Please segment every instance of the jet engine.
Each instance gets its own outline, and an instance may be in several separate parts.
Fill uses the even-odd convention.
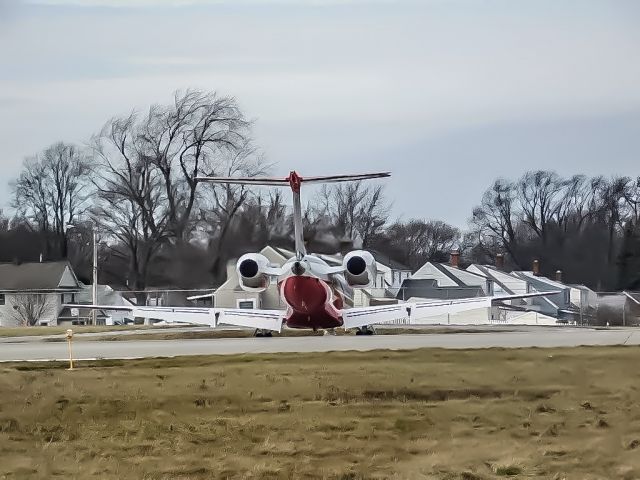
[[[350,286],[355,287],[365,288],[369,286],[374,282],[376,274],[376,262],[373,256],[369,252],[360,250],[348,253],[343,260],[343,265],[345,269],[345,279]]]
[[[268,286],[271,278],[267,272],[270,267],[270,262],[266,256],[256,253],[248,253],[239,258],[236,266],[236,270],[240,281],[240,285],[245,291],[260,292],[264,291]]]

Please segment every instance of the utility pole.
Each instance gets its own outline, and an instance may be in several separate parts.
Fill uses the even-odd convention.
[[[95,223],[91,221],[92,237],[92,304],[97,306],[98,298],[98,259],[97,236],[97,232]],[[91,325],[97,325],[97,310],[93,309],[91,311]],[[71,228],[78,228],[73,224],[66,224],[65,231]]]
[[[92,304],[97,306],[98,296],[98,262],[97,239],[97,234],[95,224],[92,224],[93,254],[92,277]],[[97,310],[92,308],[92,324],[95,325],[97,324]]]

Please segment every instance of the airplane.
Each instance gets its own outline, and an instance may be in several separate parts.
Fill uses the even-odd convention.
[[[296,329],[331,330],[336,328],[355,329],[358,336],[374,334],[373,324],[396,323],[420,324],[430,317],[497,305],[510,300],[549,295],[557,292],[539,292],[511,295],[479,297],[450,300],[421,300],[381,306],[353,307],[353,289],[370,287],[376,275],[376,262],[372,254],[364,250],[354,250],[344,255],[342,265],[330,266],[319,256],[308,253],[304,244],[301,199],[302,185],[370,180],[389,177],[390,172],[348,175],[302,177],[293,170],[286,178],[256,177],[247,178],[225,177],[195,177],[197,182],[259,186],[289,187],[293,196],[293,215],[295,255],[282,266],[272,265],[266,257],[259,253],[248,253],[237,259],[236,268],[241,288],[250,292],[261,292],[276,283],[286,310],[193,307],[67,305],[71,307],[130,312],[135,317],[151,318],[171,323],[186,323],[212,326],[227,325],[254,328],[257,336],[271,336],[272,332],[280,332],[283,326]]]

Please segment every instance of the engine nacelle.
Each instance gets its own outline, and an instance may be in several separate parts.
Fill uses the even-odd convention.
[[[268,258],[261,254],[253,253],[248,253],[239,258],[236,265],[236,268],[241,288],[246,291],[259,292],[265,291],[268,286],[270,281],[269,275],[265,272],[269,267],[269,262]]]
[[[361,250],[348,253],[343,260],[343,265],[345,269],[345,279],[350,286],[364,288],[371,286],[375,279],[377,271],[375,258],[369,252]]]

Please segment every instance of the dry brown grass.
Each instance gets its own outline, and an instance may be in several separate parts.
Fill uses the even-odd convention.
[[[213,478],[274,479],[324,478],[331,479],[486,479],[493,478],[640,479],[640,348],[636,347],[462,351],[426,350],[391,352],[255,355],[84,363],[73,373],[56,364],[3,364],[0,368],[0,478],[208,479]]]

